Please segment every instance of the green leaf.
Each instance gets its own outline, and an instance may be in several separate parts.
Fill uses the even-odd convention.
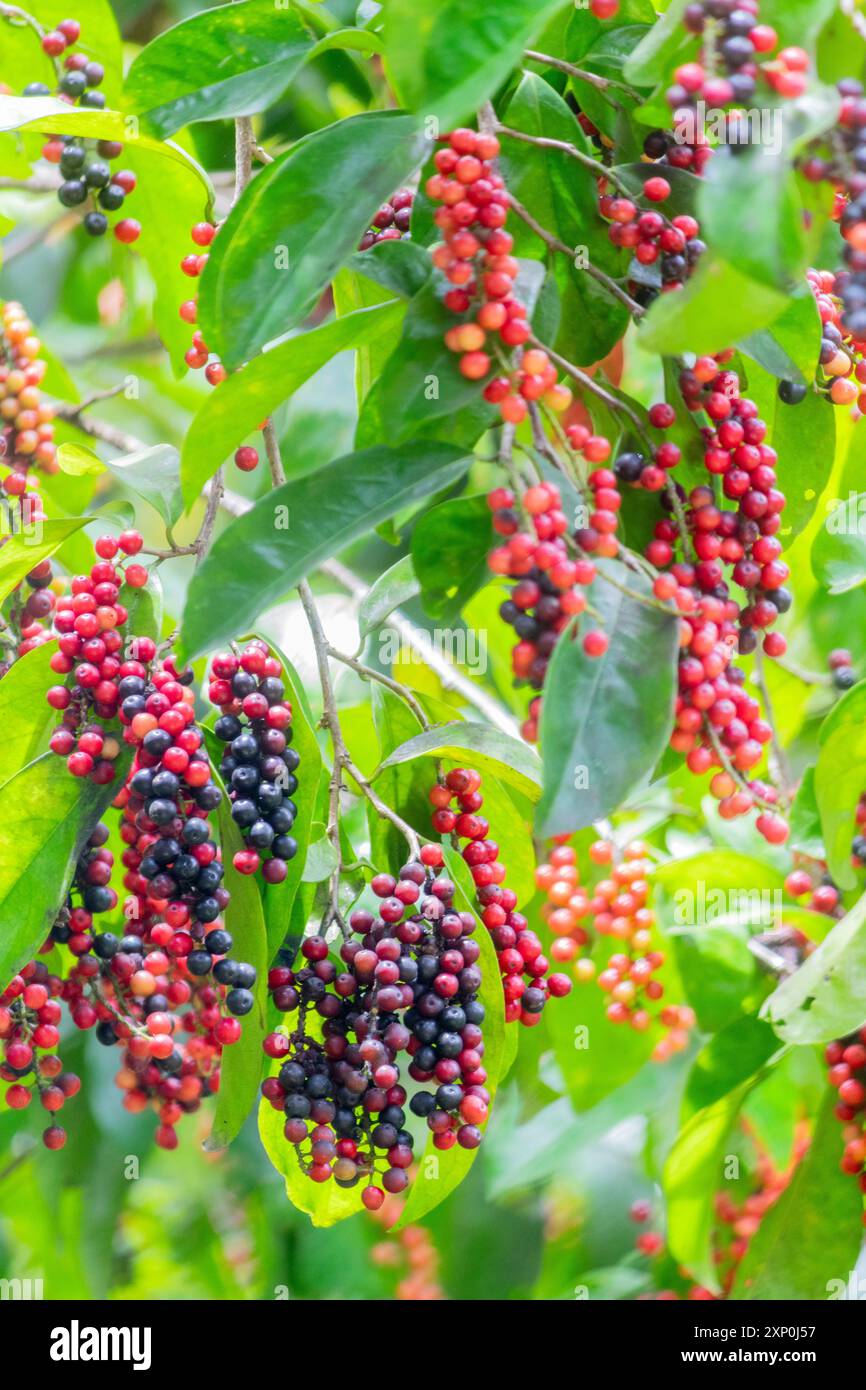
[[[723,1029],[705,1045],[697,1055],[690,1070],[683,1101],[685,1117],[720,1101],[743,1082],[760,1070],[774,1057],[781,1057],[784,1050],[770,1025],[764,1021],[753,1016],[744,1016]]]
[[[485,1086],[494,1102],[506,1055],[506,1034],[520,1027],[519,1023],[506,1024],[502,983],[496,952],[488,931],[478,918],[472,882],[462,857],[453,849],[445,848],[446,868],[457,887],[455,902],[460,911],[471,911],[476,921],[475,936],[480,948],[479,966],[482,972],[482,983],[478,995],[486,1010],[484,1022],[484,1066],[488,1076]],[[424,1154],[420,1157],[419,1170],[398,1221],[392,1229],[401,1230],[425,1217],[452,1193],[466,1177],[480,1149],[469,1150],[456,1146],[441,1157],[430,1134]]]
[[[743,933],[719,923],[699,926],[695,931],[680,931],[673,938],[677,966],[684,985],[688,1001],[695,1010],[700,1028],[705,1032],[716,1032],[742,1015],[757,978],[757,964],[745,941]]]
[[[59,520],[34,520],[11,536],[0,547],[0,603],[4,600],[21,581],[43,560],[52,556],[65,539],[81,528],[87,521],[86,516]]]
[[[820,816],[817,805],[815,789],[815,767],[808,767],[804,773],[792,804],[790,820],[791,832],[791,848],[820,860],[827,857],[821,832]]]
[[[432,267],[428,250],[410,239],[380,241],[364,251],[353,254],[346,263],[346,267],[350,272],[362,275],[382,287],[404,298],[410,298],[419,292],[430,276]]]
[[[190,582],[181,636],[188,659],[231,637],[240,628],[252,626],[262,611],[280,598],[320,564],[408,504],[458,480],[468,463],[459,451],[445,445],[426,444],[406,453],[380,447],[342,457],[313,473],[300,477],[269,493],[223,531]]]
[[[835,1094],[830,1088],[816,1122],[809,1150],[799,1164],[787,1188],[763,1219],[737,1271],[736,1281],[729,1297],[734,1300],[785,1301],[821,1301],[834,1296],[830,1288],[835,1285],[839,1296],[846,1296],[849,1272],[855,1268],[862,1238],[862,1196],[854,1179],[841,1171],[839,1162],[843,1145],[839,1122],[834,1113]]]
[[[243,838],[231,815],[231,804],[218,772],[222,745],[208,729],[206,735],[214,780],[224,791],[216,816],[225,874],[224,885],[232,896],[224,914],[225,927],[233,937],[233,956],[252,965],[256,971],[253,1008],[242,1020],[241,1036],[236,1043],[223,1049],[220,1068],[220,1084],[211,1130],[204,1144],[205,1150],[216,1151],[227,1147],[238,1134],[256,1101],[265,1061],[261,1044],[268,1030],[267,1012],[268,1004],[267,974],[270,962],[262,902],[256,877],[239,873],[233,866],[234,855],[245,847]]]
[[[231,370],[303,320],[336,270],[354,252],[375,211],[424,159],[427,143],[414,118],[394,112],[371,112],[351,117],[302,138],[252,181],[225,221],[213,246],[200,284],[199,321],[205,340]]]
[[[741,350],[777,379],[809,383],[813,381],[820,351],[821,325],[816,301],[811,289],[794,297],[779,318],[767,328],[759,330],[740,342]],[[795,407],[781,407],[796,419],[799,412]]]
[[[146,130],[159,138],[166,138],[182,127],[197,121],[249,116],[263,111],[280,97],[312,51],[313,39],[294,9],[275,7],[272,0],[242,0],[202,11],[155,36],[137,56],[125,80],[126,106],[140,114]]]
[[[576,5],[571,16],[563,16],[561,35],[553,31],[553,26],[539,36],[537,47],[546,53],[555,53],[573,63],[582,59],[597,45],[623,32],[630,33],[637,24],[645,28],[654,24],[657,18],[656,7],[651,0],[620,0],[619,8],[613,21],[597,19],[588,6]]]
[[[822,738],[815,770],[815,797],[827,859],[828,868],[838,886],[844,890],[854,888],[859,880],[851,862],[851,844],[855,831],[854,812],[862,790],[862,767],[866,752],[866,727],[842,723]]]
[[[160,444],[119,457],[114,457],[105,465],[117,479],[150,504],[169,527],[173,526],[182,514],[183,504],[180,488],[179,457],[177,450],[166,444]]]
[[[660,296],[654,303],[639,329],[639,343],[646,351],[675,355],[688,351],[700,354],[717,352],[777,320],[786,306],[787,300],[779,291],[751,280],[722,259],[709,253],[703,257],[695,273],[679,293]]]
[[[678,625],[675,617],[626,594],[604,575],[643,595],[651,595],[649,581],[617,564],[603,564],[591,588],[591,601],[600,616],[592,622],[603,628],[610,640],[606,654],[595,659],[587,656],[573,630],[563,634],[554,651],[546,679],[540,734],[545,788],[539,808],[539,833],[545,836],[578,830],[609,814],[653,768],[668,742],[675,691]]]
[[[837,0],[761,0],[761,22],[771,25],[776,31],[780,39],[779,48],[795,44],[810,50],[824,26],[838,9]]]
[[[711,1289],[718,1289],[718,1283],[710,1246],[715,1215],[714,1198],[725,1178],[725,1163],[730,1133],[741,1107],[757,1078],[749,1077],[716,1101],[695,1113],[681,1129],[673,1145],[664,1168],[663,1185],[666,1201],[669,1250],[678,1263],[686,1267],[695,1281]]]
[[[338,353],[374,342],[397,331],[402,311],[396,301],[345,315],[309,332],[301,333],[260,355],[222,382],[218,391],[211,392],[191,422],[184,441],[181,468],[183,495],[188,508],[198,497],[203,486],[229,454],[305,382]]]
[[[768,111],[774,145],[758,143],[745,147],[722,147],[714,156],[701,183],[698,211],[702,234],[713,248],[713,254],[727,261],[737,272],[761,285],[786,292],[808,266],[812,244],[802,214],[802,199],[790,161],[808,140],[835,125],[840,96],[834,89],[820,88]]]
[[[0,788],[36,756],[48,730],[56,722],[57,714],[47,703],[44,692],[59,679],[50,668],[50,658],[57,649],[56,641],[52,641],[36,647],[14,662],[0,681],[0,727],[8,730],[14,728],[14,737],[4,739],[0,745]]]
[[[505,138],[502,162],[509,189],[543,226],[575,251],[573,259],[559,254],[550,260],[561,298],[562,330],[556,345],[568,359],[587,365],[604,357],[623,334],[629,312],[602,287],[586,269],[586,263],[615,277],[621,273],[621,254],[611,245],[606,224],[597,212],[596,178],[565,153]],[[594,153],[571,109],[550,84],[537,74],[526,73],[510,101],[504,118],[507,124],[532,136],[562,140],[590,154]],[[515,256],[551,257],[542,241],[521,222],[514,218]]]
[[[488,573],[486,554],[493,536],[491,512],[484,495],[449,500],[425,512],[419,519],[413,531],[411,547],[414,570],[421,587],[421,599],[425,612],[434,619],[455,620],[465,604],[484,582]]]
[[[43,944],[62,904],[79,854],[98,819],[118,791],[119,778],[107,788],[71,776],[60,757],[47,752],[17,773],[0,790],[0,976],[7,981]],[[131,749],[122,754],[118,764],[121,775],[131,759]]]
[[[406,555],[378,577],[361,602],[358,613],[359,633],[362,641],[381,625],[390,614],[420,593],[420,584],[414,573],[411,555]]]
[[[414,0],[385,0],[386,67],[391,82],[402,104],[447,130],[476,111],[483,101],[492,96],[516,64],[533,36],[566,4],[566,0],[511,0],[505,5],[492,7],[483,0],[443,0],[433,8],[420,8]]]
[[[841,503],[830,512],[814,539],[812,550],[812,565],[816,579],[833,594],[842,594],[862,584],[866,578],[866,493],[858,493]]]
[[[541,767],[536,754],[524,743],[487,725],[470,722],[455,722],[430,729],[409,740],[393,751],[382,763],[382,768],[393,766],[425,756],[439,756],[452,759],[459,764],[466,760],[464,754],[470,754],[473,767],[514,787],[534,802],[539,798]]]
[[[863,896],[794,973],[781,983],[765,1002],[761,1013],[772,1025],[779,1036],[791,1043],[825,1043],[859,1029],[864,1020],[863,1002],[866,988],[866,896]]]
[[[71,476],[95,476],[104,472],[106,466],[96,453],[86,446],[70,442],[62,443],[57,451],[57,461],[60,468],[63,472]]]
[[[792,407],[782,403],[775,389],[770,410],[761,402],[769,428],[767,441],[776,450],[784,470],[786,495],[788,499],[784,514],[783,522],[786,545],[803,531],[813,516],[818,499],[832,473],[836,430],[835,408],[819,393],[810,391],[800,404]],[[755,394],[754,371],[749,370],[749,395]]]

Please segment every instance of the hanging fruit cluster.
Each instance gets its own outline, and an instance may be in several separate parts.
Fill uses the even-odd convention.
[[[664,1061],[687,1047],[695,1013],[685,1005],[661,1004],[666,988],[657,976],[665,961],[665,953],[657,948],[654,933],[657,919],[649,903],[651,863],[645,843],[629,842],[620,853],[613,841],[597,840],[589,848],[590,863],[607,875],[591,885],[582,885],[576,849],[567,843],[557,843],[536,873],[536,885],[547,897],[540,913],[553,934],[549,955],[559,963],[573,963],[574,978],[583,983],[593,980],[609,997],[605,1015],[611,1023],[625,1025],[640,1033],[659,1027],[662,1033],[651,1051],[652,1060]],[[618,945],[600,972],[590,953],[602,937],[610,937]]]

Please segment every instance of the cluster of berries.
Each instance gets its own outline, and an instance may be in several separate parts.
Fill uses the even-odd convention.
[[[256,638],[238,652],[222,652],[212,659],[209,698],[222,711],[213,728],[217,738],[227,744],[219,770],[232,802],[232,818],[241,830],[247,848],[234,855],[234,867],[244,875],[259,871],[267,883],[281,883],[287,875],[287,862],[297,853],[297,843],[290,833],[298,810],[292,798],[298,787],[297,771],[301,760],[291,745],[291,705],[285,698],[282,665],[264,642]]]
[[[32,469],[51,475],[58,470],[54,440],[53,409],[39,391],[48,364],[40,354],[43,347],[21,305],[13,300],[3,304],[0,313],[0,459],[6,470],[2,480],[6,520],[0,548],[16,535],[29,536],[46,516]],[[16,637],[15,656],[19,657],[50,639],[48,620],[55,606],[55,584],[51,560],[40,561],[13,592],[4,616],[8,631]],[[0,664],[0,677],[8,670],[8,661]]]
[[[835,689],[845,692],[857,683],[857,676],[854,669],[851,652],[847,649],[840,648],[830,651],[828,662],[832,682]]]
[[[436,869],[438,846],[426,846],[421,861],[405,864],[397,876],[377,874],[369,886],[379,901],[377,914],[360,907],[351,914],[337,962],[331,958],[323,936],[307,937],[300,950],[305,963],[299,970],[278,964],[269,975],[274,1006],[288,1013],[300,1009],[297,1029],[272,1033],[264,1041],[264,1051],[281,1065],[261,1086],[265,1100],[286,1115],[285,1138],[295,1147],[302,1170],[313,1180],[351,1188],[363,1182],[362,1202],[370,1211],[380,1208],[387,1193],[401,1193],[408,1185],[414,1140],[405,1126],[407,1090],[400,1082],[399,1053],[408,1054],[408,1076],[420,1086],[409,1102],[412,1112],[425,1119],[437,1149],[478,1147],[489,1107],[482,1029],[485,1009],[477,995],[482,984],[474,915],[454,909],[455,885]],[[321,1042],[308,1034],[304,1020],[310,1007],[321,1017]]]
[[[136,186],[136,175],[130,170],[111,171],[111,162],[120,156],[124,147],[117,141],[84,139],[71,135],[51,135],[41,150],[42,158],[58,167],[63,180],[57,190],[58,201],[67,209],[91,204],[82,220],[88,235],[104,236],[110,223],[106,214],[119,211]],[[54,64],[57,76],[56,97],[71,106],[99,110],[105,107],[105,97],[98,89],[105,76],[103,65],[79,51],[72,51],[80,36],[81,26],[76,19],[65,19],[42,37],[42,48]],[[114,235],[121,243],[130,244],[140,237],[141,227],[135,219],[125,217],[115,222]],[[39,81],[28,83],[23,92],[25,97],[42,97],[53,95],[48,85]]]
[[[460,768],[451,771],[430,790],[429,799],[435,808],[431,820],[435,833],[465,841],[462,854],[473,880],[481,920],[490,933],[497,955],[503,982],[506,1022],[519,1021],[528,1027],[537,1024],[548,998],[564,996],[570,992],[571,982],[562,974],[547,975],[549,963],[537,934],[530,930],[525,915],[518,911],[518,895],[504,885],[507,871],[499,856],[499,846],[488,838],[490,827],[486,818],[479,814],[484,803],[481,775],[475,770]],[[436,846],[428,846],[425,851],[429,862],[442,862],[436,855]]]
[[[842,300],[836,292],[836,275],[830,271],[809,270],[807,279],[816,301],[822,325],[822,335],[817,376],[817,387],[832,404],[839,406],[856,406],[855,415],[858,419],[866,407],[866,357],[866,341],[856,341],[842,324]],[[779,384],[779,396],[784,404],[799,405],[808,393],[804,383],[785,380]]]
[[[48,1115],[55,1115],[80,1089],[80,1080],[75,1074],[64,1071],[58,1051],[62,1010],[58,997],[63,989],[60,979],[51,975],[43,962],[32,961],[16,974],[0,996],[0,1036],[4,1057],[0,1065],[0,1079],[8,1084],[5,1094],[6,1104],[13,1110],[26,1109],[36,1095]],[[54,1122],[43,1131],[43,1143],[51,1150],[62,1148],[66,1141],[66,1131]]]
[[[683,12],[683,23],[688,33],[702,39],[698,59],[679,65],[665,96],[673,112],[675,125],[693,123],[695,108],[700,101],[706,108],[748,107],[755,97],[759,75],[781,97],[789,99],[801,96],[805,92],[810,61],[807,53],[799,47],[786,47],[774,57],[761,61],[763,55],[771,54],[778,44],[778,36],[771,26],[760,23],[758,0],[693,0]]]
[[[370,227],[361,238],[358,249],[363,251],[380,242],[408,238],[410,229],[412,208],[414,197],[412,190],[403,188],[393,195],[390,200],[379,208],[373,219]]]
[[[69,771],[76,777],[86,777],[103,786],[114,780],[114,764],[121,750],[120,740],[105,727],[119,718],[124,725],[144,731],[141,719],[136,726],[133,715],[157,724],[151,713],[143,714],[145,702],[129,703],[157,649],[150,638],[133,639],[134,658],[124,660],[122,629],[128,618],[127,608],[118,600],[122,584],[141,588],[147,581],[147,570],[138,563],[130,563],[122,570],[115,562],[118,553],[131,558],[140,551],[144,541],[138,531],[126,531],[117,538],[108,535],[98,538],[94,547],[97,558],[88,575],[72,577],[68,593],[57,598],[54,609],[54,626],[59,648],[50,658],[51,671],[71,678],[70,682],[50,687],[45,698],[63,716],[49,743],[52,751],[66,758]]]
[[[557,842],[536,872],[536,885],[546,898],[540,913],[553,934],[549,955],[559,963],[574,962],[575,979],[585,983],[596,978],[596,964],[589,954],[600,937],[612,937],[619,945],[597,976],[597,985],[611,997],[605,1012],[612,1023],[624,1024],[641,1033],[657,1025],[663,1030],[651,1053],[654,1061],[665,1061],[688,1045],[689,1033],[696,1021],[694,1013],[687,1005],[660,1005],[666,989],[656,976],[666,960],[663,952],[653,947],[653,929],[657,920],[648,900],[650,896],[648,847],[641,841],[627,844],[621,854],[610,840],[599,840],[590,845],[589,860],[605,877],[582,887],[576,849],[563,841]]]
[[[667,292],[679,289],[692,273],[707,247],[699,237],[700,227],[694,216],[683,214],[670,218],[657,207],[671,196],[671,184],[661,175],[651,175],[643,183],[643,198],[651,207],[643,209],[634,199],[621,193],[603,192],[599,202],[599,212],[610,224],[607,235],[614,246],[632,251],[636,263],[642,270],[640,277],[635,276],[635,291],[645,302],[657,288]],[[648,267],[657,267],[657,281],[648,286]]]
[[[22,497],[28,489],[28,471],[35,467],[47,474],[57,473],[56,448],[54,443],[53,408],[43,398],[39,388],[48,366],[41,355],[42,345],[20,303],[9,301],[3,304],[0,326],[0,457],[9,471],[3,480],[3,490],[8,497]]]
[[[824,324],[821,360],[825,375],[834,377],[828,392],[837,404],[850,404],[863,398],[861,389],[866,381],[863,353],[866,348],[866,167],[866,96],[862,82],[854,78],[841,80],[837,85],[841,101],[837,127],[814,143],[801,160],[802,173],[813,183],[830,182],[835,194],[833,213],[844,242],[843,267],[837,274],[809,272]],[[849,378],[853,367],[854,382]],[[831,356],[830,346],[837,350]]]
[[[720,767],[710,786],[724,817],[738,817],[759,804],[758,829],[771,843],[782,843],[789,833],[786,823],[772,809],[778,798],[773,789],[755,781],[746,784],[742,774],[755,770],[772,735],[758,704],[743,688],[744,673],[732,664],[735,647],[744,655],[754,652],[763,631],[763,651],[772,658],[783,655],[787,647],[783,635],[767,631],[791,605],[791,595],[785,584],[790,571],[781,558],[782,545],[777,537],[786,498],[776,485],[776,453],[764,442],[767,429],[753,402],[740,396],[738,375],[722,367],[729,354],[698,358],[692,368],[682,371],[679,383],[685,405],[692,412],[704,411],[710,423],[703,428],[704,464],[712,481],[685,494],[676,484],[676,505],[668,494],[662,502],[669,514],[657,523],[645,556],[661,572],[653,585],[656,598],[674,603],[683,620],[672,748],[686,756],[689,767],[698,775]],[[625,482],[631,475],[640,484],[645,460],[631,452],[613,466],[615,474]],[[712,480],[721,477],[723,496],[737,503],[736,511],[718,505]],[[731,593],[732,584],[746,592],[743,607]],[[685,545],[692,551],[677,556],[677,547]]]
[[[187,254],[180,262],[180,269],[190,278],[197,279],[203,272],[209,258],[208,249],[217,233],[217,227],[212,223],[203,221],[194,225],[189,234],[198,251]],[[226,379],[227,371],[218,358],[213,357],[200,332],[197,328],[193,332],[192,343],[185,355],[186,364],[193,369],[203,369],[208,383],[214,387]],[[195,326],[197,319],[197,298],[190,298],[180,305],[179,314],[184,323]]]
[[[517,581],[499,614],[514,629],[518,640],[511,654],[514,677],[539,692],[543,687],[551,655],[559,637],[571,620],[585,610],[587,601],[584,589],[594,581],[596,570],[590,558],[570,552],[566,537],[570,524],[562,508],[560,491],[554,483],[544,482],[527,488],[520,503],[532,529],[523,528],[514,492],[504,487],[495,488],[488,496],[494,528],[503,541],[487,555],[491,572]],[[613,488],[596,491],[594,516],[604,543],[597,546],[598,554],[616,553],[616,542],[607,527],[610,516],[615,530],[619,494]],[[599,657],[607,650],[608,638],[601,629],[591,629],[583,636],[583,649],[589,657]],[[537,741],[541,702],[538,696],[532,700],[521,732],[529,742]]]
[[[612,454],[611,442],[603,435],[592,434],[587,426],[575,424],[567,426],[566,435],[570,448],[595,468],[586,479],[595,505],[584,526],[576,530],[575,537],[583,551],[604,557],[616,556],[618,548],[615,536],[622,499],[617,489],[622,482],[654,492],[666,489],[669,471],[681,463],[682,451],[674,441],[664,440],[654,447],[650,457],[634,451],[622,451],[617,455],[614,468],[594,466],[607,464]],[[676,415],[672,407],[662,402],[652,406],[648,414],[649,423],[656,430],[665,431],[675,423]]]
[[[505,229],[508,212],[508,197],[504,182],[493,166],[500,147],[496,137],[461,127],[443,138],[446,145],[435,154],[436,173],[426,181],[426,192],[433,201],[442,204],[433,216],[445,240],[433,249],[432,260],[450,286],[442,299],[446,308],[463,320],[444,335],[448,349],[459,355],[459,370],[468,380],[487,381],[483,394],[486,401],[497,405],[503,420],[516,424],[526,417],[529,402],[540,400],[557,412],[566,409],[572,400],[570,389],[556,383],[557,372],[544,351],[527,354],[506,373],[491,378],[496,358],[524,345],[531,336],[526,307],[515,295],[515,283],[521,266],[512,254],[513,238]]]

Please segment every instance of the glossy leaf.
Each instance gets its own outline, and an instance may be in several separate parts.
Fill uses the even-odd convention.
[[[309,332],[299,334],[248,362],[241,370],[231,375],[207,398],[192,421],[184,441],[181,468],[183,495],[188,508],[197,499],[203,486],[230,453],[305,382],[337,354],[376,341],[398,331],[401,313],[399,304],[390,303],[345,315]]]
[[[421,587],[421,602],[426,613],[434,619],[449,620],[456,619],[465,603],[484,582],[488,574],[487,555],[493,536],[491,512],[484,495],[450,500],[428,510],[420,517],[413,530],[411,546],[413,568]]]
[[[293,480],[265,497],[223,531],[190,582],[181,636],[188,659],[231,637],[238,629],[251,626],[265,608],[276,601],[321,563],[403,507],[458,479],[468,465],[458,449],[431,443],[404,453],[381,447],[346,456],[313,473]]]
[[[378,207],[422,163],[428,143],[412,117],[393,112],[373,112],[355,115],[301,139],[253,180],[224,223],[200,282],[199,322],[206,341],[229,368],[235,368],[298,324],[306,315],[333,274],[352,253]]]
[[[791,1043],[824,1043],[857,1030],[864,1023],[863,1002],[866,985],[866,895],[830,931],[816,949],[793,974],[779,984],[762,1009],[762,1016],[768,1019],[780,1037]]]
[[[59,679],[50,669],[50,658],[57,649],[56,642],[51,641],[35,648],[14,662],[0,681],[0,728],[16,730],[14,738],[5,738],[0,745],[0,788],[34,758],[42,745],[48,730],[56,724],[58,716],[45,699],[45,691]]]
[[[557,346],[568,359],[586,365],[603,358],[623,333],[629,312],[602,287],[587,270],[587,264],[616,277],[621,273],[621,255],[610,243],[607,225],[598,214],[594,175],[565,153],[504,138],[502,162],[509,190],[540,224],[575,251],[572,260],[560,253],[550,258],[561,300],[562,324]],[[506,108],[504,123],[536,137],[560,140],[593,155],[593,149],[570,108],[549,83],[535,73],[526,73]],[[514,218],[515,254],[545,259],[549,254],[541,240],[518,219]]]
[[[735,1300],[770,1301],[822,1300],[848,1296],[849,1272],[856,1268],[862,1234],[862,1196],[855,1180],[841,1170],[839,1161],[841,1148],[840,1125],[834,1113],[835,1093],[829,1089],[816,1123],[808,1153],[798,1165],[787,1188],[761,1222],[741,1264],[730,1297]]]
[[[272,0],[242,0],[196,13],[155,37],[138,55],[128,73],[124,91],[128,107],[141,115],[147,132],[163,139],[191,122],[252,115],[265,110],[281,95],[313,49],[313,38],[295,10],[275,7]]]
[[[65,539],[83,526],[88,518],[79,517],[60,520],[34,520],[9,537],[0,548],[0,601],[6,598],[19,583],[43,560],[52,556]]]
[[[752,1077],[742,1082],[722,1097],[693,1115],[680,1130],[665,1164],[663,1182],[666,1204],[669,1248],[676,1261],[686,1267],[695,1281],[711,1289],[717,1289],[717,1278],[710,1247],[710,1237],[715,1218],[714,1193],[722,1187],[730,1133],[739,1112],[756,1078]]]
[[[859,493],[840,504],[830,513],[815,537],[812,550],[812,563],[816,578],[834,594],[842,594],[862,584],[866,578],[866,493]]]
[[[379,627],[394,610],[418,595],[420,591],[420,585],[413,568],[411,555],[406,555],[378,577],[362,601],[359,610],[358,619],[360,636],[362,640]]]
[[[118,480],[149,503],[158,513],[169,528],[177,522],[183,510],[179,472],[180,462],[177,450],[168,445],[157,445],[126,455],[110,459],[106,465]]]
[[[790,164],[793,157],[809,139],[834,126],[840,98],[833,89],[817,88],[775,110],[767,110],[767,118],[751,136],[755,143],[743,148],[731,146],[716,153],[702,180],[698,211],[702,232],[716,255],[726,260],[739,273],[761,285],[787,292],[790,282],[800,276],[808,264],[813,243],[807,233],[798,186]]]
[[[673,0],[665,12],[644,37],[625,63],[625,76],[627,81],[638,86],[652,86],[668,77],[674,55],[683,46],[687,36],[683,27],[683,16],[690,0]]]
[[[487,725],[468,721],[437,726],[418,735],[394,750],[382,763],[383,768],[410,761],[418,757],[434,755],[452,759],[459,764],[471,759],[473,766],[482,773],[487,773],[514,787],[535,802],[539,798],[541,769],[538,758],[527,745]]]
[[[854,833],[852,809],[856,807],[860,795],[858,769],[866,752],[866,726],[841,723],[822,739],[814,775],[815,798],[830,872],[838,886],[844,889],[854,888],[859,881],[851,861],[851,843]]]
[[[605,655],[590,659],[582,649],[582,633],[566,632],[557,644],[547,673],[540,732],[545,788],[539,808],[539,833],[546,836],[577,830],[609,814],[642,779],[650,773],[667,742],[675,691],[678,634],[676,618],[629,595],[602,578],[602,571],[642,596],[650,594],[649,582],[618,564],[605,563],[591,589],[591,602],[600,616],[592,622],[603,628],[610,642]],[[647,662],[647,652],[653,651],[653,665]]]
[[[786,307],[786,297],[776,289],[759,284],[710,252],[703,257],[698,269],[681,291],[658,298],[642,322],[638,340],[647,351],[676,355],[686,350],[697,353],[714,353],[774,322]]]
[[[690,1070],[684,1098],[684,1117],[718,1102],[767,1064],[783,1055],[784,1050],[769,1023],[752,1016],[746,1016],[727,1026],[710,1039],[697,1055]]]
[[[386,65],[390,80],[403,104],[446,130],[472,115],[483,101],[494,94],[533,37],[568,0],[509,0],[509,4],[491,8],[484,0],[444,0],[432,9],[423,10],[412,0],[385,0]]]
[[[46,938],[64,898],[77,859],[98,818],[116,794],[117,786],[99,787],[71,776],[60,757],[47,752],[17,773],[0,790],[0,976],[7,980],[30,959]],[[131,759],[131,749],[118,759],[118,778]]]

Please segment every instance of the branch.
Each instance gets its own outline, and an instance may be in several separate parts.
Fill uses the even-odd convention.
[[[577,367],[533,335],[529,337],[528,342],[544,351],[554,362],[583,388],[601,400],[612,411],[625,415],[650,452],[652,447],[647,435],[643,421],[627,402],[621,400],[603,387],[584,371]]]
[[[368,780],[352,761],[343,736],[329,665],[329,646],[309,583],[304,579],[298,586],[298,591],[312,635],[322,691],[324,708],[322,723],[329,730],[334,752],[334,769],[331,780],[332,804],[339,815],[339,790],[342,783],[342,770],[348,772],[381,818],[386,819],[397,828],[407,841],[411,857],[416,860],[421,852],[417,834],[402,818],[382,801]],[[338,822],[332,829],[330,822],[333,817],[329,816],[329,837],[336,851],[340,854]]]
[[[539,148],[563,153],[577,162],[600,179],[604,179],[625,196],[631,197],[628,187],[613,170],[568,142],[548,137],[534,136],[522,131],[503,125],[497,121],[495,131],[499,135],[533,145]]]
[[[547,54],[527,49],[524,54],[526,59],[554,68],[567,74],[576,80],[584,82],[602,91],[612,88],[620,90],[633,97],[639,97],[639,93],[625,83],[613,78],[607,78],[580,68],[566,61]]]
[[[512,194],[508,193],[507,200],[514,213],[553,251],[567,256],[575,264],[577,248],[570,247],[542,226],[534,217]],[[581,267],[598,283],[629,310],[633,317],[640,318],[646,312],[616,281],[587,260],[586,265]]]

